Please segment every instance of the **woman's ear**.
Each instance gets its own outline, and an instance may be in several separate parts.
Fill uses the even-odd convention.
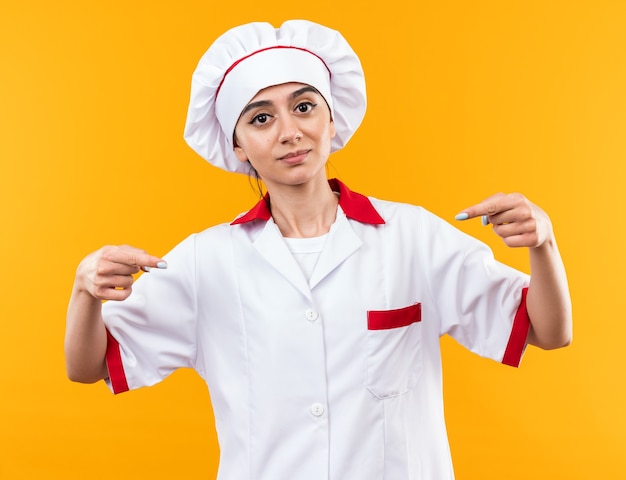
[[[233,145],[234,145],[233,149],[238,159],[242,162],[246,162],[248,161],[248,157],[247,156],[243,150],[239,145],[236,134],[233,134]]]
[[[246,154],[240,146],[236,145],[233,149],[238,159],[242,162],[247,162],[248,158]]]

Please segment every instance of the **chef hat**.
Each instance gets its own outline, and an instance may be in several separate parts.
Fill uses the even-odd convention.
[[[233,28],[219,37],[202,57],[192,77],[190,101],[184,135],[186,141],[194,151],[212,164],[228,171],[248,173],[249,168],[237,158],[233,150],[234,128],[244,107],[263,88],[290,82],[305,83],[317,89],[329,105],[337,134],[332,140],[331,151],[339,150],[346,144],[362,121],[366,106],[365,82],[360,60],[340,33],[321,25],[303,20],[289,20],[278,29],[267,23],[250,23]]]

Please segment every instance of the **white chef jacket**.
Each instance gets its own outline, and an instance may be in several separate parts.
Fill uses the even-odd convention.
[[[524,350],[529,326],[525,303],[528,276],[496,261],[487,246],[419,207],[364,197],[333,178],[329,183],[340,195],[337,215],[309,282],[293,258],[263,201],[232,223],[219,225],[188,237],[165,256],[169,269],[144,275],[135,283],[132,296],[122,302],[106,302],[102,310],[109,337],[107,360],[110,377],[107,382],[115,393],[157,383],[179,367],[193,367],[209,385],[221,453],[218,480],[419,480],[452,480],[453,475],[443,413],[440,336],[448,334],[475,353],[517,367]]]

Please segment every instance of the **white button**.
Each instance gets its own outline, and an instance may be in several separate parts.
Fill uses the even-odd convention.
[[[317,417],[319,417],[323,415],[325,410],[323,405],[319,403],[316,403],[311,406],[311,414]]]
[[[315,310],[310,309],[306,311],[305,314],[306,319],[310,321],[311,322],[313,322],[318,319],[319,315]]]

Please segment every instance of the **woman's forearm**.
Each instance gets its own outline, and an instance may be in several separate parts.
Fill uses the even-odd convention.
[[[107,340],[106,332],[101,313],[102,301],[92,296],[78,286],[78,282],[74,285],[67,313],[65,339],[65,352],[67,376],[73,381],[85,383],[93,383],[108,376],[105,359]]]
[[[531,278],[527,296],[527,308],[531,323],[531,328],[528,339],[529,343],[545,349],[559,348],[570,344],[572,339],[572,309],[565,269],[554,238],[550,238],[538,247],[530,248],[530,258]]]

